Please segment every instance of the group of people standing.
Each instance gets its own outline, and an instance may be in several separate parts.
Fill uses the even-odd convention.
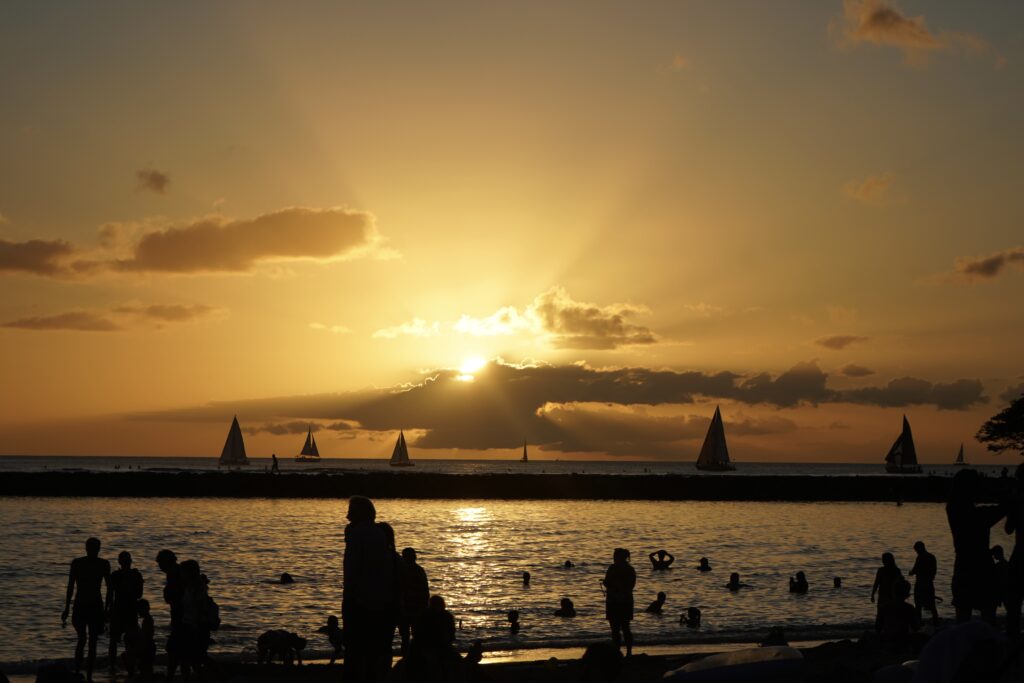
[[[75,672],[81,672],[84,658],[86,680],[92,681],[98,638],[105,630],[109,630],[109,667],[113,671],[116,665],[118,645],[124,643],[123,663],[129,674],[137,672],[146,680],[151,676],[156,652],[154,623],[149,602],[143,596],[145,583],[141,573],[132,566],[132,554],[123,550],[118,557],[119,569],[110,572],[110,562],[100,557],[101,541],[90,537],[85,543],[86,555],[71,562],[61,625],[66,625],[69,614],[77,636],[75,655]],[[164,549],[157,554],[156,563],[166,577],[163,596],[171,614],[170,633],[166,644],[168,681],[180,666],[184,680],[188,680],[190,672],[212,667],[208,652],[211,631],[220,627],[219,609],[208,593],[208,580],[194,559],[179,564],[174,552]]]

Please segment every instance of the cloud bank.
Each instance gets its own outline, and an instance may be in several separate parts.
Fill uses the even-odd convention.
[[[168,324],[191,323],[218,313],[222,310],[205,304],[154,304],[148,305],[128,304],[101,311],[71,311],[42,316],[26,317],[0,323],[0,327],[41,331],[64,331],[113,332],[154,326],[160,328]]]
[[[991,280],[995,278],[1009,268],[1014,267],[1024,271],[1024,247],[1016,247],[999,251],[985,257],[976,257],[972,258],[962,257],[956,259],[953,271],[942,278],[945,282],[965,284],[971,284]]]
[[[832,350],[841,350],[853,344],[866,342],[869,337],[856,335],[833,335],[820,337],[814,340],[815,344],[824,348]]]

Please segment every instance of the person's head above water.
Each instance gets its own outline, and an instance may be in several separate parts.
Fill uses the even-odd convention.
[[[699,568],[708,568],[710,567],[708,558],[706,557],[701,557],[699,561]]]
[[[337,616],[333,615],[329,615],[327,619],[327,626],[333,628],[337,628],[339,625],[339,620]]]
[[[279,582],[286,585],[294,583],[294,578],[287,572],[283,572],[280,576]]]
[[[660,603],[664,603],[666,601],[667,597],[665,592],[658,592],[656,597],[656,601]]]
[[[630,557],[630,553],[628,549],[622,548],[615,548],[613,552],[613,563],[623,563],[628,562]]]
[[[564,568],[573,568],[574,566],[573,562],[570,560],[565,560],[564,564]]]
[[[99,539],[94,537],[89,537],[85,543],[85,547],[87,556],[94,558],[98,556],[101,547],[101,543]]]
[[[560,601],[561,608],[565,610],[572,609],[574,605],[571,599],[567,597],[563,597]]]
[[[887,552],[882,554],[881,558],[883,566],[890,569],[896,566],[894,554]]]
[[[169,569],[177,564],[177,559],[175,553],[168,549],[162,549],[157,553],[156,560],[157,566],[163,570]]]
[[[375,522],[376,512],[374,505],[370,499],[359,495],[350,497],[348,507],[347,518],[351,523],[368,522]]]
[[[834,577],[833,580],[833,584],[834,588],[841,588],[842,584],[842,578],[840,577]]]
[[[804,583],[806,583],[806,576],[804,572],[802,571],[798,571],[795,576],[796,576],[797,581]]]
[[[519,614],[518,610],[513,609],[508,611],[507,616],[507,620],[512,623],[517,623],[519,619]]]
[[[734,572],[730,574],[729,584],[736,584],[740,583],[740,576],[738,573]]]
[[[530,583],[531,575],[529,571],[523,571],[522,574],[522,580],[524,585],[528,585]]]
[[[132,564],[132,557],[129,551],[121,551],[118,556],[118,562],[121,568],[125,569],[129,569]]]

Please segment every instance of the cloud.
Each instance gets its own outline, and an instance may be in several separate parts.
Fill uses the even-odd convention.
[[[974,34],[949,31],[934,32],[927,25],[924,16],[913,17],[905,15],[898,9],[880,0],[844,0],[842,26],[835,22],[830,26],[830,32],[839,33],[841,46],[853,46],[866,44],[896,48],[903,52],[905,64],[924,67],[932,53],[962,49],[975,53],[987,52],[991,48],[984,39]]]
[[[891,190],[895,180],[894,174],[888,171],[878,175],[869,176],[863,180],[851,180],[843,185],[843,192],[848,198],[869,206],[882,207],[891,203]]]
[[[853,364],[848,364],[841,369],[840,373],[847,377],[856,378],[869,376],[876,373],[872,370],[864,366]]]
[[[56,314],[47,316],[27,317],[0,323],[1,327],[29,330],[48,331],[75,331],[104,332],[117,331],[123,329],[103,313],[83,311],[75,311]]]
[[[1007,388],[1004,392],[999,395],[999,399],[1007,403],[1011,403],[1024,395],[1024,382]]]
[[[340,325],[328,325],[317,322],[313,322],[309,324],[310,329],[318,331],[326,331],[335,334],[349,334],[353,331],[346,326]]]
[[[962,409],[984,400],[978,380],[960,380],[946,385],[913,378],[894,380],[886,386],[840,391],[827,387],[828,376],[813,363],[801,363],[780,374],[742,375],[727,371],[713,373],[632,368],[595,369],[584,365],[512,364],[494,360],[475,374],[475,382],[458,381],[459,370],[442,370],[429,373],[416,383],[350,392],[219,403],[188,409],[135,415],[136,420],[221,421],[235,413],[248,422],[278,423],[299,422],[343,423],[348,431],[361,430],[368,434],[417,430],[416,448],[485,450],[520,446],[525,438],[533,445],[558,449],[618,453],[665,453],[676,441],[703,436],[712,409],[703,406],[701,415],[685,415],[697,401],[726,400],[751,406],[790,407],[802,404],[843,403],[883,406],[933,405],[946,409]],[[782,433],[796,429],[796,425],[780,416],[748,417],[732,415],[726,428],[737,436]]]
[[[983,394],[983,386],[979,380],[960,379],[950,383],[934,383],[921,379],[909,377],[892,379],[885,387],[870,387],[844,390],[836,394],[837,401],[841,402],[888,407],[931,404],[940,409],[953,410],[961,410],[976,404],[985,404],[988,400]]]
[[[650,312],[645,307],[621,303],[616,303],[603,306],[574,300],[563,287],[555,286],[539,295],[521,311],[513,306],[507,306],[486,317],[478,318],[464,314],[455,323],[429,322],[418,317],[399,325],[377,330],[372,336],[379,338],[394,339],[400,336],[429,337],[451,334],[485,337],[527,334],[542,338],[556,348],[587,349],[614,349],[623,346],[653,344],[659,340],[649,328],[629,322],[634,316]]]
[[[852,344],[866,342],[869,337],[854,335],[831,335],[820,337],[814,340],[815,344],[824,348],[832,350],[840,350],[846,348]]]
[[[70,243],[61,240],[32,240],[25,242],[12,242],[0,239],[0,272],[21,272],[44,276],[55,276],[65,271],[67,261],[78,252]]]
[[[972,283],[994,279],[1009,267],[1015,267],[1024,271],[1024,247],[1016,247],[995,252],[987,257],[978,257],[974,258],[960,257],[956,259],[953,271],[941,278],[942,281],[954,283]]]
[[[147,191],[161,195],[165,194],[171,180],[169,174],[150,168],[137,170],[135,175],[137,183],[136,188],[137,191]]]
[[[89,251],[60,240],[17,242],[0,241],[0,272],[20,271],[43,276],[79,279],[106,273],[156,273],[179,274],[214,273],[248,273],[267,263],[300,260],[329,262],[378,253],[381,242],[373,214],[341,208],[320,209],[291,207],[247,219],[232,219],[219,215],[204,217],[184,224],[145,230],[135,237],[146,225],[107,223],[99,229],[98,239],[100,248]],[[388,250],[384,257],[394,256]]]
[[[149,305],[127,304],[100,311],[73,311],[35,317],[28,317],[0,323],[0,327],[44,331],[67,330],[75,331],[112,332],[120,331],[153,325],[160,328],[167,324],[190,323],[223,311],[215,307],[202,304],[155,304]]]

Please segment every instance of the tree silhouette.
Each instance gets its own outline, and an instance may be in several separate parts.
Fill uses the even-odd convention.
[[[1008,407],[984,423],[975,436],[978,441],[987,445],[988,450],[999,453],[1005,450],[1017,450],[1024,456],[1024,394],[1011,403]]]

